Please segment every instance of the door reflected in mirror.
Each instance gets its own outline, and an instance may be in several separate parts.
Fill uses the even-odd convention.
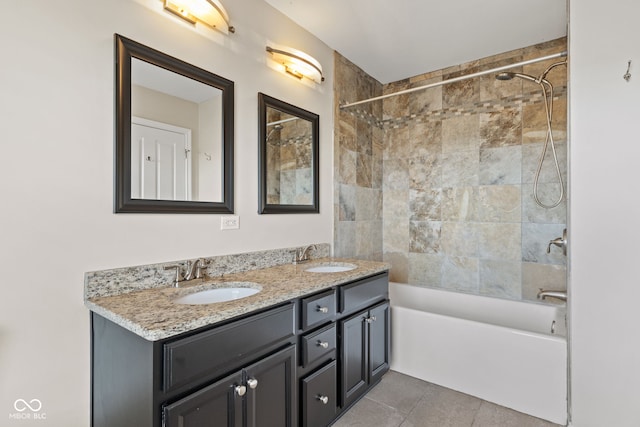
[[[233,82],[116,34],[116,212],[217,213],[233,213]]]
[[[260,125],[260,213],[318,213],[318,137],[319,119],[317,115],[261,93],[259,97]]]
[[[132,58],[131,108],[131,198],[138,199],[221,202],[223,177],[222,146],[222,91],[216,88],[137,59]]]

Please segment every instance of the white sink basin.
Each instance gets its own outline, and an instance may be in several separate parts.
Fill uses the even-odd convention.
[[[175,303],[182,304],[189,304],[193,305],[200,304],[210,304],[231,301],[245,298],[258,293],[260,289],[248,287],[226,287],[203,290],[185,295],[174,300]]]
[[[318,273],[332,273],[343,272],[352,270],[356,268],[356,266],[352,264],[348,264],[344,263],[345,264],[340,264],[322,265],[310,267],[304,270],[307,272]]]

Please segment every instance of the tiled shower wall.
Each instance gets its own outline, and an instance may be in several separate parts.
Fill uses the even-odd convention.
[[[511,299],[534,299],[539,288],[566,289],[566,259],[559,248],[552,247],[550,255],[546,253],[548,241],[561,235],[566,223],[566,200],[553,210],[537,207],[532,196],[534,176],[545,138],[546,126],[543,98],[538,84],[518,79],[498,82],[493,74],[382,100],[382,114],[375,105],[366,107],[357,106],[337,113],[336,176],[339,181],[350,168],[344,156],[342,137],[353,127],[357,131],[367,123],[375,133],[382,129],[382,245],[383,259],[391,263],[391,280]],[[563,51],[567,46],[564,38],[383,85],[383,93],[391,93],[441,80]],[[553,128],[563,180],[566,187],[566,66],[559,66],[546,77],[555,86]],[[365,257],[369,255],[338,246],[348,244],[342,232],[347,221],[357,230],[360,217],[345,215],[356,200],[355,212],[363,203],[344,194],[341,182],[336,182],[338,193],[336,237],[336,254]],[[347,88],[353,89],[360,75],[343,71],[352,68],[343,57],[336,59],[336,88],[346,88],[336,96],[342,102],[368,98],[362,94],[346,93]],[[560,188],[550,152],[548,151],[539,183],[541,200],[549,205],[558,197]],[[529,65],[515,71],[537,76],[557,59]]]
[[[382,101],[366,104],[359,112],[338,109],[338,103],[382,95],[382,85],[339,54],[335,53],[335,91],[334,180],[334,215],[335,221],[334,234],[334,255],[374,260],[382,260],[383,241],[382,212],[383,142],[385,133],[379,123],[382,113]]]
[[[297,205],[305,205],[312,204],[313,186],[311,167],[312,156],[311,123],[305,120],[297,120],[292,116],[281,112],[270,107],[267,111],[267,122],[270,123],[285,120],[291,120],[280,123],[280,128],[270,127],[266,143],[267,147],[267,203],[272,204]]]

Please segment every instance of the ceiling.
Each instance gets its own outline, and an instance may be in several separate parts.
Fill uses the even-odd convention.
[[[310,32],[382,83],[388,83],[431,71],[558,38],[567,35],[566,0],[389,0],[264,0]]]

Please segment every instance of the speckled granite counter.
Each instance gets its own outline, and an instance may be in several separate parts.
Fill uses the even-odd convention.
[[[178,288],[168,287],[145,289],[118,295],[93,297],[86,299],[85,304],[89,309],[150,341],[159,340],[271,306],[292,299],[388,270],[390,266],[385,263],[351,259],[321,258],[301,264],[287,264],[226,275],[212,278],[205,283]],[[254,295],[238,300],[213,304],[195,305],[177,304],[173,300],[190,293],[217,287],[227,287],[234,282],[238,282],[233,286],[260,287],[261,291]],[[313,273],[304,271],[311,267],[336,262],[355,264],[355,269],[343,272],[331,273]]]

